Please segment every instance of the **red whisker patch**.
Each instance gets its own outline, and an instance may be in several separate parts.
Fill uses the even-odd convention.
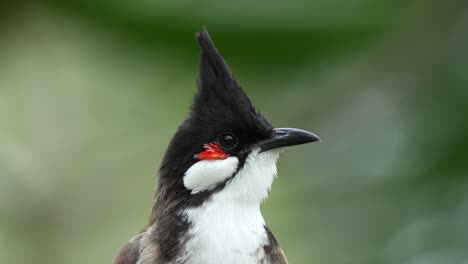
[[[204,144],[203,146],[205,150],[193,156],[197,159],[202,160],[210,160],[225,159],[229,157],[229,154],[225,153],[217,144],[213,142],[214,143]]]

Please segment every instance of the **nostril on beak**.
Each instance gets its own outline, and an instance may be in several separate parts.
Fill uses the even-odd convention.
[[[287,132],[283,130],[277,129],[275,129],[273,134],[275,135],[273,136],[283,136],[287,134]]]

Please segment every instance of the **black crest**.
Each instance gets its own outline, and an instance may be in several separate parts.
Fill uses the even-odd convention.
[[[240,125],[247,130],[255,129],[257,133],[262,131],[267,131],[272,128],[268,122],[255,108],[247,96],[234,77],[228,66],[214,45],[206,29],[201,32],[197,33],[196,37],[202,50],[199,68],[198,92],[195,98],[192,108],[191,118],[198,122],[208,118],[212,120],[202,123],[216,123],[218,128],[226,123],[226,128]]]

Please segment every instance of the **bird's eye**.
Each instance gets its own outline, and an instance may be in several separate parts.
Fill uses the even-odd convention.
[[[238,143],[237,137],[232,133],[230,132],[226,132],[221,134],[217,137],[217,144],[221,147],[226,150],[230,150],[236,147]]]

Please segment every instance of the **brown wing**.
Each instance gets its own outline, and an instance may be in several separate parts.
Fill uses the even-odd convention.
[[[120,249],[118,253],[113,262],[113,264],[136,264],[138,260],[140,251],[140,239],[142,238],[142,234],[140,234],[132,239],[125,245]]]
[[[265,258],[259,262],[262,264],[288,264],[286,257],[283,251],[280,247],[277,240],[276,239],[268,227],[268,226],[265,225],[265,229],[267,233],[269,244],[268,244],[264,246]]]

